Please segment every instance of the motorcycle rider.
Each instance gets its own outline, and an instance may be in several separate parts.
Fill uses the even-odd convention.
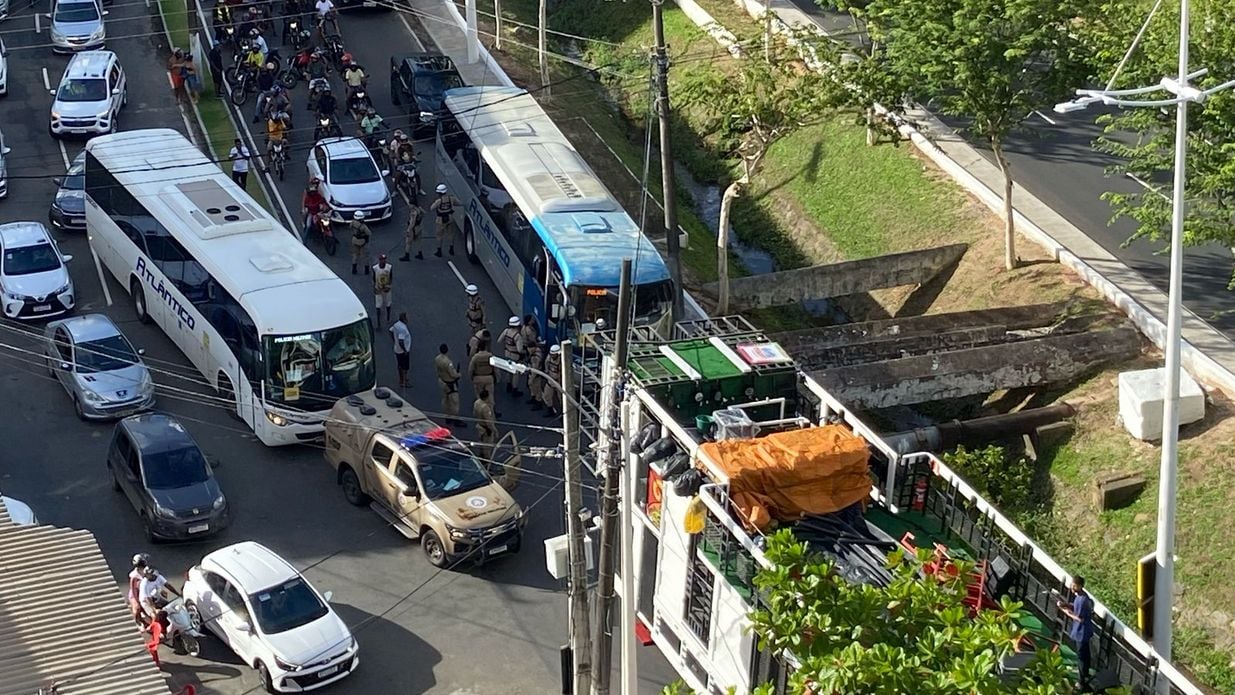
[[[265,61],[263,53],[259,45],[253,42],[250,42],[242,63],[241,68],[245,70],[259,71],[263,66]]]
[[[359,121],[359,130],[364,137],[367,145],[373,138],[374,134],[380,131],[384,123],[382,118],[373,107],[368,107],[363,118]]]
[[[317,100],[316,109],[319,116],[324,116],[328,114],[333,116],[337,107],[337,102],[331,91],[330,85],[328,83],[321,86],[321,92]]]
[[[139,584],[138,593],[141,606],[147,617],[152,620],[165,602],[163,591],[168,591],[177,596],[182,596],[181,592],[177,590],[152,566],[148,564],[143,568],[143,577]]]
[[[367,84],[368,76],[362,66],[354,62],[350,53],[345,53],[342,59],[345,66],[342,75],[344,80],[347,85],[347,96],[350,104],[354,93],[364,89]]]
[[[372,105],[371,100],[365,95],[363,89],[353,90],[349,85],[346,97],[346,111],[359,118],[363,116]]]
[[[329,215],[329,206],[325,198],[320,191],[320,181],[316,176],[310,179],[302,198],[302,217],[304,221],[303,239],[307,241],[316,231],[319,216]]]
[[[288,124],[290,127],[290,114],[291,108],[289,92],[280,84],[276,82],[272,89],[272,94],[266,102],[265,111],[267,115],[278,113],[282,113],[288,120]]]
[[[289,117],[286,112],[271,108],[266,126],[267,134],[267,161],[273,162],[275,157],[275,149],[276,143],[283,146],[284,157],[286,157],[286,135],[289,128]]]
[[[227,28],[232,26],[233,20],[230,7],[224,2],[217,2],[212,12],[212,18],[215,40],[216,43],[224,43],[227,39]]]
[[[317,100],[323,92],[329,90],[329,83],[327,76],[329,69],[322,49],[318,48],[312,51],[306,70],[309,82],[309,98],[308,108],[312,111],[317,109]]]
[[[249,32],[251,44],[258,47],[264,59],[266,58],[269,52],[268,44],[257,27],[253,27]],[[253,12],[256,8],[255,4],[254,6],[250,6],[250,11]]]
[[[258,93],[253,116],[253,123],[258,123],[266,112],[267,100],[273,96],[276,84],[275,63],[265,63],[258,72],[256,78]]]

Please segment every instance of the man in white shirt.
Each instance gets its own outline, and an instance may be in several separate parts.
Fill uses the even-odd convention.
[[[329,22],[333,25],[334,33],[340,34],[337,22],[337,16],[334,3],[330,0],[316,0],[315,6],[318,17],[319,30],[325,36],[325,23]]]
[[[232,163],[232,175],[233,181],[243,189],[247,188],[247,179],[249,168],[249,163],[250,153],[240,139],[236,138],[228,156]]]
[[[138,589],[138,596],[142,607],[148,617],[154,619],[159,608],[156,604],[157,600],[161,599],[163,590],[167,590],[178,596],[180,595],[154,567],[147,565],[143,572],[143,576]]]
[[[394,340],[394,349],[398,374],[399,388],[407,388],[407,375],[410,363],[411,335],[407,325],[407,317],[406,312],[401,312],[396,322],[390,326],[389,330]]]

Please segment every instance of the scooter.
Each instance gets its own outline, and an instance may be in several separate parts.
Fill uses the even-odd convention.
[[[314,141],[316,142],[328,137],[342,137],[342,132],[336,116],[332,113],[319,113],[318,118],[317,125],[314,132]]]
[[[163,637],[163,641],[174,649],[179,645],[183,652],[196,658],[200,653],[200,645],[199,640],[203,635],[201,628],[201,617],[187,607],[183,597],[177,597],[165,605],[161,609],[167,616],[167,629]]]

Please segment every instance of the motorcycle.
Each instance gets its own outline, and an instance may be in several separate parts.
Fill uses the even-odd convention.
[[[316,240],[321,243],[327,255],[332,256],[336,254],[339,243],[333,232],[329,213],[311,215],[309,227],[305,242],[307,247],[309,242]]]
[[[352,95],[348,100],[348,111],[354,120],[358,122],[364,117],[368,109],[372,107],[372,101],[363,88],[354,91]]]
[[[277,140],[271,144],[270,159],[271,168],[277,175],[280,181],[284,180],[286,163],[288,159],[287,145],[286,140]]]
[[[319,113],[318,118],[317,125],[314,132],[314,141],[316,142],[328,137],[342,137],[342,132],[337,117],[332,113]]]
[[[288,89],[293,89],[301,79],[308,80],[307,68],[309,60],[303,53],[298,52],[287,59],[286,67],[280,71],[277,77],[278,82]],[[314,96],[311,89],[310,97],[311,103]]]
[[[394,182],[396,188],[410,204],[415,204],[417,200],[417,193],[420,187],[416,160],[409,158],[403,158],[394,169]]]
[[[243,105],[248,99],[250,94],[257,95],[257,79],[256,70],[250,67],[233,67],[228,76],[233,84],[231,95],[231,102],[237,106]]]
[[[199,640],[203,635],[201,628],[201,616],[197,614],[196,607],[189,608],[182,597],[177,597],[160,608],[167,617],[167,627],[162,640],[174,649],[178,646],[184,653],[194,657],[199,656],[201,650]]]
[[[341,35],[336,34],[331,34],[326,36],[323,42],[323,48],[329,63],[333,65],[335,69],[341,72],[344,68],[343,57],[346,52]]]

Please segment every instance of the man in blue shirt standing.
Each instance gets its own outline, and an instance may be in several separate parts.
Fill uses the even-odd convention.
[[[1088,685],[1091,658],[1090,643],[1093,633],[1093,599],[1084,588],[1084,578],[1076,575],[1070,584],[1074,595],[1071,605],[1061,600],[1057,603],[1059,610],[1072,621],[1069,631],[1069,636],[1073,642],[1079,659],[1078,690],[1085,691]]]

